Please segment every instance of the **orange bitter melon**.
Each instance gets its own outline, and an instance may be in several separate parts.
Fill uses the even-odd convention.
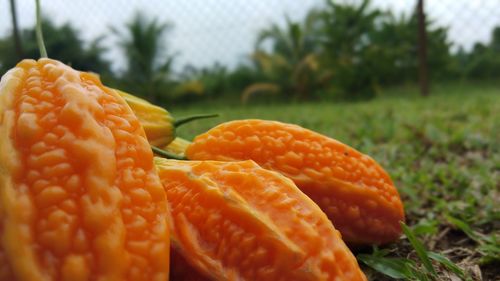
[[[170,261],[171,261],[170,268],[171,268],[170,275],[170,280],[181,281],[211,281],[210,277],[204,275],[188,263],[184,257],[176,250],[171,250],[171,254]],[[218,279],[213,279],[216,280]]]
[[[206,161],[183,161],[154,158],[160,177],[167,194],[172,226],[171,236],[173,249],[183,256],[189,264],[201,272],[211,280],[257,280],[261,281],[316,280],[356,281],[366,279],[359,267],[355,258],[342,240],[340,235],[317,205],[297,188],[291,180],[276,172],[265,170],[252,161],[230,162]]]
[[[239,120],[222,124],[195,138],[192,144],[188,146],[186,153],[187,159],[200,160],[213,160],[230,161],[252,159],[264,168],[280,172],[294,181],[299,188],[319,205],[332,221],[335,226],[341,233],[345,241],[352,244],[377,244],[391,242],[401,235],[400,221],[404,220],[403,205],[397,190],[387,172],[372,158],[338,141],[299,126],[274,121],[258,120]]]
[[[120,96],[102,85],[97,76],[77,71],[55,60],[42,59],[38,60],[24,60],[2,77],[0,87],[0,280],[48,281],[53,280],[167,280],[169,272],[169,234],[166,196],[153,163],[153,156],[142,127],[130,108]]]

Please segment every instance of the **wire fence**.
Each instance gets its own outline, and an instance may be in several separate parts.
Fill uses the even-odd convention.
[[[172,23],[173,28],[167,37],[169,49],[178,54],[175,67],[179,69],[188,64],[198,67],[209,66],[216,62],[232,67],[247,57],[252,52],[258,31],[273,23],[284,24],[286,17],[296,21],[302,20],[312,8],[321,8],[324,4],[324,0],[228,0],[224,1],[212,0],[166,1],[133,1],[119,0],[113,1],[81,0],[79,1],[42,1],[43,12],[57,24],[69,23],[79,30],[81,37],[87,42],[99,36],[104,36],[104,44],[107,48],[106,57],[113,62],[112,68],[117,70],[123,67],[124,63],[123,55],[117,47],[117,41],[109,27],[123,27],[137,11],[141,11],[151,17],[156,17],[159,21]],[[490,39],[493,28],[500,25],[500,0],[427,0],[425,4],[425,12],[434,25],[448,27],[448,40],[453,43],[452,50],[457,51],[460,46],[469,51],[478,42],[486,43]],[[409,15],[414,12],[417,0],[372,0],[371,6],[391,11],[396,15]],[[34,0],[16,0],[19,28],[26,28],[34,25]],[[12,30],[10,7],[11,0],[1,0],[0,5],[0,38],[8,36]],[[351,0],[349,1],[335,1],[341,3],[357,3],[361,1]]]

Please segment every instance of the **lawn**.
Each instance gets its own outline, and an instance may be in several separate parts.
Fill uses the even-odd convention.
[[[389,276],[425,280],[457,280],[454,275],[469,280],[500,280],[500,85],[491,83],[457,84],[452,83],[434,87],[431,97],[419,98],[414,87],[404,87],[384,91],[381,96],[371,101],[354,103],[342,103],[322,102],[297,104],[230,106],[208,103],[186,107],[174,107],[173,113],[178,117],[198,113],[220,113],[220,118],[200,121],[182,127],[177,133],[189,139],[222,121],[251,118],[272,119],[297,124],[337,139],[375,158],[390,173],[404,200],[407,219],[406,223],[411,229],[396,243],[378,248],[354,249],[370,280],[393,280]],[[374,268],[386,273],[379,273]]]

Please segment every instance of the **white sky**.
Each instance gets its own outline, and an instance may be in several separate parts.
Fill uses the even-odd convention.
[[[130,0],[42,0],[42,9],[44,14],[50,16],[58,24],[69,22],[80,31],[83,38],[89,40],[101,35],[110,35],[104,43],[109,49],[107,56],[114,62],[113,69],[120,69],[123,65],[123,59],[119,50],[116,46],[116,40],[108,30],[111,25],[119,27],[131,18],[135,11],[141,10],[149,15],[158,17],[162,21],[170,21],[175,26],[169,38],[169,44],[172,50],[179,52],[177,68],[189,63],[198,66],[206,66],[218,61],[224,64],[234,65],[252,50],[257,32],[271,23],[275,22],[282,23],[286,13],[291,19],[298,20],[302,19],[309,9],[322,4],[322,0],[179,0],[175,1],[155,0],[146,1]],[[426,10],[429,17],[435,20],[437,24],[449,27],[449,39],[456,44],[469,48],[476,42],[488,42],[493,26],[500,26],[500,0],[426,0]],[[34,25],[34,0],[17,0],[19,24],[22,28]],[[415,0],[373,0],[373,5],[391,9],[396,12],[411,12],[416,2]],[[0,0],[0,37],[5,36],[11,29],[11,22],[9,0]],[[360,0],[342,0],[339,2],[351,2]]]

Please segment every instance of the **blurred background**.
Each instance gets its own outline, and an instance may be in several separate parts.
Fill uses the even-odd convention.
[[[466,81],[497,81],[500,76],[500,0],[426,0],[420,10],[417,0],[327,1],[320,0],[212,1],[61,1],[43,1],[45,42],[50,56],[80,69],[99,73],[105,83],[145,97],[158,103],[179,104],[222,100],[234,103],[285,102],[323,100],[344,101],[369,99],[383,95],[385,90],[396,86],[413,85],[424,95],[432,92],[433,86]],[[22,58],[38,56],[34,34],[34,1],[2,0],[0,4],[0,70],[2,74]]]

